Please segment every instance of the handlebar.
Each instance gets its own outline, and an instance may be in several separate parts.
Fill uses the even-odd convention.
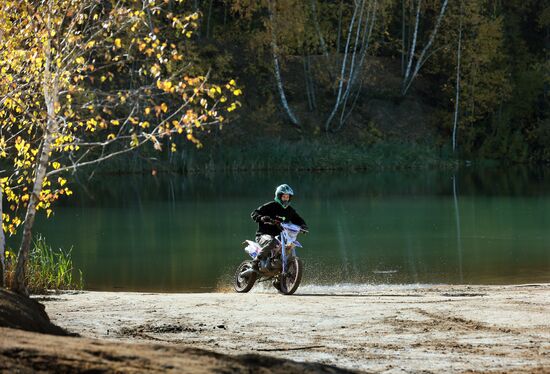
[[[278,220],[272,220],[271,224],[274,225],[279,226],[277,227],[281,228],[281,224],[285,222]],[[300,228],[300,233],[307,234],[309,233],[309,230],[302,228]]]
[[[270,220],[266,222],[265,220],[264,223],[266,224],[273,225],[278,227],[281,228],[281,224],[284,223],[284,217],[277,216],[276,218],[270,218]],[[308,229],[300,228],[300,233],[308,234],[309,232],[309,230]]]

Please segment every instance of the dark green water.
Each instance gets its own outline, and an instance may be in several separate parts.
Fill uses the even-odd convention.
[[[397,172],[346,174],[301,174],[283,173],[252,175],[247,174],[180,177],[125,176],[107,177],[86,184],[87,189],[74,186],[75,198],[60,205],[52,219],[39,219],[36,227],[53,247],[73,248],[74,265],[83,270],[86,288],[94,290],[187,291],[208,291],[230,287],[233,270],[246,256],[240,243],[245,239],[252,239],[256,226],[248,215],[260,204],[271,199],[275,185],[288,182],[298,194],[292,204],[309,224],[312,233],[300,239],[305,248],[298,252],[306,264],[304,288],[331,286],[361,287],[376,284],[498,284],[550,282],[550,172],[518,169],[474,171],[466,169],[454,174],[450,172]]]

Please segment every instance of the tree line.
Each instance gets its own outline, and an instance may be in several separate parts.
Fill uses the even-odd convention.
[[[463,157],[498,159],[516,162],[549,162],[550,150],[547,145],[550,134],[548,97],[549,83],[550,6],[543,0],[471,0],[350,0],[344,1],[298,0],[196,0],[191,5],[203,14],[199,37],[211,49],[209,61],[230,68],[246,82],[246,77],[255,76],[245,87],[245,91],[256,90],[262,97],[251,110],[267,112],[272,105],[284,113],[284,121],[299,129],[314,114],[320,131],[331,134],[345,133],[354,119],[354,110],[364,104],[366,99],[385,83],[368,68],[374,63],[396,66],[392,74],[401,81],[385,93],[389,100],[397,101],[419,96],[431,106],[437,120],[433,124],[442,143],[448,144]],[[429,87],[419,91],[420,85]]]

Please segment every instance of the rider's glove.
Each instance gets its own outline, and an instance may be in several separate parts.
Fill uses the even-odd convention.
[[[267,216],[262,216],[261,219],[262,222],[266,224],[271,224],[273,223],[273,219],[271,217]]]

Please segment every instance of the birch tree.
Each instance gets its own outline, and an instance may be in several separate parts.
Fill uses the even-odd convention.
[[[422,49],[417,57],[415,57],[418,40],[419,27],[421,15],[421,6],[422,0],[417,0],[414,31],[413,32],[411,46],[408,55],[408,60],[404,74],[402,84],[402,96],[406,95],[412,83],[416,78],[420,70],[430,56],[428,53],[432,47],[447,8],[448,0],[442,0],[441,6],[433,27],[431,31],[427,42]]]
[[[374,25],[375,25],[378,6],[377,0],[368,1],[360,0],[355,3],[354,10],[348,28],[346,43],[342,60],[335,103],[325,123],[325,130],[330,132],[333,119],[340,109],[341,113],[336,129],[340,129],[344,125],[352,111],[356,101],[353,99],[351,108],[347,109],[348,100],[353,89],[359,85],[355,99],[357,99],[359,93],[361,84],[359,82],[362,78],[361,74],[364,66]]]
[[[93,165],[149,144],[159,151],[164,147],[176,152],[175,137],[182,136],[201,147],[199,132],[206,127],[221,124],[226,114],[241,105],[235,98],[241,94],[234,81],[220,85],[208,82],[209,74],[190,75],[191,65],[185,59],[185,42],[197,27],[198,13],[182,14],[176,12],[178,1],[168,10],[164,8],[166,2],[152,0],[142,1],[46,0],[39,3],[30,0],[1,2],[0,10],[0,161],[4,169],[0,181],[9,209],[3,216],[3,227],[12,234],[23,224],[22,238],[18,256],[13,291],[26,294],[26,267],[36,212],[44,210],[49,217],[52,212],[52,205],[59,197],[73,193],[67,186],[67,173],[88,165]],[[161,30],[160,18],[168,19],[170,28]]]
[[[281,75],[280,68],[278,52],[278,48],[276,34],[276,27],[277,23],[275,17],[275,7],[272,0],[268,0],[270,26],[271,42],[271,49],[273,58],[274,72],[277,88],[282,105],[290,120],[293,125],[298,126],[301,124],[290,107],[287,100]]]
[[[474,148],[479,149],[481,141],[476,137],[484,131],[483,126],[473,124],[482,122],[494,113],[511,95],[510,73],[507,67],[505,49],[504,27],[502,18],[488,13],[486,3],[460,2],[449,4],[448,14],[442,23],[439,39],[443,48],[441,53],[434,54],[430,69],[431,73],[443,78],[442,94],[446,96],[448,104],[449,134],[453,151],[457,151],[460,134],[461,151],[468,152]]]
[[[342,128],[349,119],[358,101],[364,79],[364,69],[369,51],[371,41],[381,10],[390,7],[391,2],[384,0],[365,0],[341,1],[337,4],[330,2],[319,2],[315,0],[300,2],[293,0],[271,1],[232,0],[232,10],[241,17],[255,23],[267,14],[268,16],[264,23],[267,36],[257,35],[251,39],[270,46],[274,67],[273,72],[278,96],[285,114],[295,126],[301,122],[296,115],[289,100],[281,72],[281,62],[283,54],[289,60],[295,61],[297,55],[302,57],[305,87],[304,91],[310,111],[323,108],[327,113],[321,113],[325,118],[320,127],[327,131],[336,131]],[[323,82],[330,92],[315,94],[315,77],[326,78]],[[317,98],[330,97],[328,111],[324,105],[317,105]],[[324,56],[321,62],[318,58],[315,66],[311,62],[312,56]],[[326,18],[320,19],[320,14]],[[341,43],[341,33],[344,39]]]
[[[460,72],[461,63],[462,31],[462,19],[460,20],[458,40],[457,55],[456,80],[456,87],[455,104],[454,117],[452,137],[452,146],[453,152],[456,152],[457,136],[458,119],[460,104],[460,77],[461,79]]]
[[[288,101],[281,66],[282,55],[288,51],[290,45],[295,46],[303,34],[303,20],[305,15],[301,10],[304,4],[297,0],[282,0],[278,1],[272,0],[231,0],[231,9],[233,13],[253,24],[261,24],[264,28],[254,33],[250,41],[254,48],[262,52],[266,45],[269,49],[269,53],[273,70],[273,76],[278,98],[284,111],[290,122],[295,127],[300,127],[300,121]],[[283,42],[280,43],[281,38]]]

